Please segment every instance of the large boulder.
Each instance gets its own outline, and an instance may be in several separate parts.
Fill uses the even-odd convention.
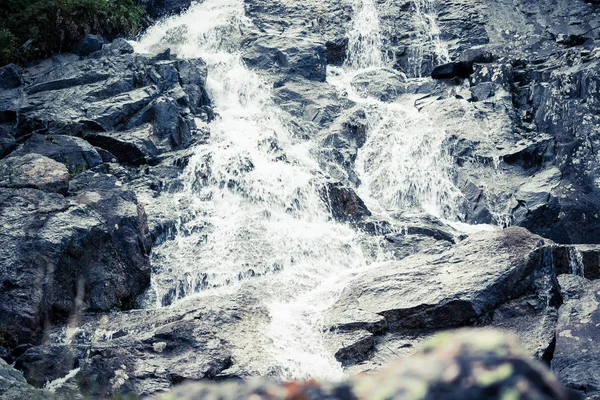
[[[0,398],[7,400],[19,400],[23,399],[40,400],[52,400],[57,398],[52,393],[34,388],[27,383],[22,373],[6,363],[3,359],[0,358]]]
[[[20,68],[14,64],[9,64],[0,68],[0,90],[12,89],[21,86],[23,82],[22,72]]]
[[[118,39],[83,59],[73,54],[63,54],[29,65],[23,75],[25,82],[20,95],[7,93],[6,98],[0,97],[0,123],[11,123],[11,132],[18,141],[23,141],[33,134],[38,134],[60,143],[60,136],[83,136],[108,132],[127,131],[152,123],[155,135],[154,142],[160,153],[189,146],[198,130],[195,121],[195,116],[208,121],[212,116],[205,88],[207,69],[205,63],[200,59],[178,60],[167,50],[156,56],[133,54],[133,47],[122,39]]]
[[[31,153],[26,155],[18,157],[10,157],[0,161],[0,187],[9,188],[30,188],[39,189],[46,192],[54,192],[64,194],[68,193],[69,177],[69,173],[67,167],[63,164],[44,156],[35,153]]]
[[[102,49],[103,45],[108,43],[104,37],[97,35],[87,34],[77,43],[76,43],[72,50],[73,52],[82,56],[87,56],[94,52],[98,51]]]
[[[99,397],[103,398],[129,394],[146,396],[162,392],[184,381],[210,380],[235,376],[235,366],[250,373],[256,367],[255,375],[268,374],[269,354],[256,357],[256,353],[248,354],[248,349],[259,351],[264,333],[259,328],[268,321],[268,313],[265,307],[256,300],[255,294],[261,287],[254,287],[239,294],[209,295],[203,299],[187,299],[167,308],[137,310],[115,313],[89,313],[79,316],[76,332],[67,332],[58,326],[50,331],[48,343],[28,349],[16,362],[29,382],[39,387],[46,381],[53,381],[72,374],[83,394],[91,398]],[[245,363],[253,364],[253,367],[245,367]],[[68,370],[77,367],[73,372]]]
[[[389,262],[356,277],[345,289],[337,303],[328,311],[325,320],[332,330],[346,336],[352,329],[369,331],[386,337],[374,342],[369,351],[375,350],[376,354],[399,340],[403,343],[400,347],[413,347],[423,335],[428,336],[432,331],[476,324],[493,325],[513,332],[520,336],[532,355],[545,358],[553,341],[557,309],[561,300],[553,262],[551,244],[521,228],[510,228],[503,231],[498,230],[478,233],[441,252],[416,254],[399,261]],[[385,331],[371,329],[366,322],[383,316]],[[360,310],[360,315],[348,314],[350,310]],[[345,321],[342,329],[339,320]],[[351,321],[351,315],[358,319]]]
[[[54,160],[62,164],[68,168],[69,173],[74,174],[79,173],[102,164],[103,160],[93,146],[81,138],[61,135],[46,135],[34,134],[22,147],[12,153],[9,157],[17,157],[32,154],[37,154]]]
[[[451,250],[440,255],[426,256],[417,255],[398,262],[391,262],[373,270],[351,283],[335,306],[336,309],[345,310],[356,308],[386,317],[390,329],[418,329],[447,328],[470,324],[510,299],[519,296],[535,283],[535,275],[543,272],[544,267],[538,249],[546,243],[542,239],[520,228],[512,228],[502,231],[480,233],[470,237]]]
[[[13,344],[35,343],[41,340],[44,329],[54,323],[64,323],[84,310],[105,310],[131,307],[134,299],[148,286],[150,277],[149,253],[150,245],[145,213],[131,191],[82,191],[76,197],[67,199],[57,193],[46,193],[36,189],[20,189],[0,188],[0,214],[3,218],[0,234],[4,248],[0,260],[0,276],[3,283],[0,287],[0,320]]]

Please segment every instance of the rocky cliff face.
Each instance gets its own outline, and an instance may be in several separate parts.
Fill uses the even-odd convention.
[[[207,0],[193,4],[187,14],[151,29],[136,47],[120,38],[87,56],[64,54],[21,68],[11,65],[0,68],[0,234],[4,249],[0,256],[0,356],[22,372],[29,383],[46,391],[29,389],[18,372],[3,364],[0,377],[41,398],[154,394],[187,380],[222,379],[268,376],[284,378],[370,371],[415,352],[424,340],[443,330],[465,326],[491,326],[515,333],[528,353],[550,365],[565,386],[590,396],[600,395],[597,340],[600,239],[598,160],[600,92],[599,5],[594,1],[414,0],[359,1]],[[462,82],[436,82],[427,77],[436,65],[452,60],[474,61],[474,73]],[[158,17],[190,6],[185,2],[147,2]],[[549,398],[562,398],[557,393],[537,388]],[[9,394],[15,398],[26,392],[15,389]],[[318,365],[307,372],[301,365]]]

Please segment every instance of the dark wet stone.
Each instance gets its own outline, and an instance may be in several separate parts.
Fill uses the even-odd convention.
[[[434,68],[431,74],[431,78],[438,80],[448,80],[456,78],[465,79],[474,73],[472,63],[460,61],[459,62],[449,63],[438,66]]]
[[[98,35],[86,34],[78,43],[74,45],[72,51],[77,54],[83,56],[87,56],[94,52],[101,50],[104,44],[106,44],[109,42],[103,37]]]

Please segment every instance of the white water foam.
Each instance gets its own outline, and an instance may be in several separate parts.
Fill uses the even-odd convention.
[[[356,162],[356,170],[362,183],[358,192],[370,208],[383,212],[425,213],[452,220],[456,219],[461,194],[453,184],[452,173],[452,160],[445,150],[444,142],[446,138],[445,131],[434,126],[428,117],[413,107],[414,99],[409,97],[403,102],[385,103],[373,98],[359,94],[352,86],[352,80],[358,75],[385,67],[377,11],[372,0],[364,0],[355,5],[355,14],[349,41],[348,60],[343,68],[329,67],[328,81],[355,102],[364,106],[368,121],[367,140],[359,152]],[[414,2],[419,14],[423,14],[423,0]]]
[[[324,346],[322,312],[335,302],[345,283],[354,274],[385,260],[387,256],[371,250],[377,246],[376,240],[346,225],[333,222],[321,196],[325,176],[311,155],[312,143],[293,137],[286,114],[272,103],[269,84],[258,74],[248,70],[240,59],[235,38],[252,26],[245,16],[243,0],[207,0],[192,5],[188,11],[153,26],[135,46],[137,52],[157,52],[169,46],[182,58],[203,58],[209,67],[208,94],[217,109],[217,118],[209,124],[210,136],[208,143],[197,146],[182,175],[185,189],[175,194],[164,194],[157,200],[171,216],[180,217],[175,239],[167,241],[154,249],[152,287],[158,308],[195,294],[235,290],[244,280],[257,276],[270,275],[263,295],[272,319],[264,331],[270,340],[266,350],[276,361],[280,379],[323,378],[338,379],[343,376],[342,366]],[[376,69],[385,66],[376,7],[373,0],[363,0],[355,4],[354,28],[350,39],[348,61],[335,79],[330,73],[330,81],[349,93],[352,99],[365,105],[369,116],[369,137],[357,160],[362,181],[361,194],[384,209],[424,212],[452,218],[457,192],[451,182],[451,175],[443,149],[444,133],[433,126],[411,106],[383,103],[356,95],[346,78],[364,69]]]
[[[413,26],[415,27],[416,35],[409,50],[410,54],[409,58],[410,66],[408,73],[410,76],[421,77],[423,73],[423,63],[426,55],[433,56],[432,64],[435,65],[448,62],[450,59],[447,47],[440,37],[440,30],[436,20],[438,0],[412,0],[413,7],[414,11],[413,16]]]
[[[183,173],[184,188],[180,193],[163,195],[159,200],[170,213],[182,215],[177,237],[158,246],[154,252],[152,287],[156,295],[157,307],[206,290],[229,290],[243,280],[261,275],[270,275],[264,300],[271,313],[271,323],[265,330],[272,343],[267,350],[276,361],[282,379],[322,378],[337,379],[343,377],[341,365],[325,347],[322,337],[320,315],[322,310],[334,301],[339,290],[337,281],[345,272],[364,267],[377,260],[363,251],[362,243],[369,238],[350,227],[333,221],[321,197],[324,175],[310,153],[312,144],[295,138],[288,127],[287,116],[271,102],[270,86],[259,75],[245,68],[235,48],[225,41],[224,35],[233,35],[248,28],[250,22],[244,17],[243,0],[208,0],[193,5],[186,13],[169,19],[151,28],[135,47],[138,52],[155,52],[165,47],[165,38],[173,31],[185,32],[185,38],[177,45],[169,45],[179,57],[202,57],[210,68],[207,89],[219,116],[209,124],[211,135],[208,143],[194,148],[194,153]]]
[[[361,69],[373,67],[383,67],[386,61],[381,50],[382,40],[379,15],[375,5],[374,0],[355,0],[353,5],[354,9],[353,22],[352,28],[349,33],[349,38],[347,56],[344,66],[354,69]]]

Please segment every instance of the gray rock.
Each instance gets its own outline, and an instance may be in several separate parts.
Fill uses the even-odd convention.
[[[327,51],[324,43],[309,39],[294,37],[264,35],[257,38],[247,39],[243,46],[243,61],[251,68],[289,75],[298,75],[307,79],[321,82],[325,81],[326,75]]]
[[[57,358],[65,358],[67,367],[76,363],[79,367],[76,377],[82,391],[87,396],[108,397],[130,393],[145,396],[164,391],[181,382],[214,379],[231,368],[234,362],[244,367],[244,354],[262,334],[255,325],[259,322],[265,323],[268,315],[264,309],[257,305],[252,293],[258,290],[255,288],[240,295],[239,299],[229,296],[209,296],[207,301],[187,300],[169,308],[100,314],[83,314],[78,322],[78,329],[73,336],[66,336],[64,330],[54,329],[49,335],[53,344],[31,348],[17,361],[26,363],[28,372],[44,371],[47,375],[38,375],[46,379],[62,378],[67,369],[61,365],[47,367]],[[255,360],[251,362],[266,364],[266,359]]]
[[[277,35],[289,33],[290,36],[316,37],[320,40],[333,41],[347,36],[346,30],[349,28],[353,10],[353,2],[346,0],[335,0],[319,2],[308,0],[286,1],[258,0],[246,0],[245,5],[246,13],[261,31]]]
[[[548,299],[538,293],[531,295],[526,295],[514,300],[509,301],[494,310],[490,317],[491,321],[489,324],[495,328],[503,329],[516,335],[519,339],[520,344],[529,354],[537,359],[551,362],[553,355],[555,335],[558,317],[557,304],[548,304]]]
[[[124,164],[137,167],[146,164],[154,164],[159,152],[154,142],[155,138],[151,126],[143,126],[128,131],[112,132],[91,132],[84,135],[85,139],[91,144],[101,148],[108,152],[114,158]]]
[[[124,191],[83,191],[76,197],[68,200],[58,194],[48,193],[33,189],[0,189],[1,204],[0,213],[3,217],[3,224],[0,229],[4,250],[0,259],[0,274],[3,284],[0,288],[0,323],[7,328],[7,334],[17,343],[38,343],[45,327],[50,323],[63,323],[83,310],[106,310],[116,307],[130,307],[134,298],[146,288],[149,282],[150,269],[148,255],[150,246],[144,210],[138,205],[133,193]]]
[[[18,157],[33,153],[41,155],[54,160],[66,166],[71,174],[76,174],[102,164],[102,159],[93,146],[86,141],[80,138],[60,135],[44,135],[35,134],[26,142],[24,146],[11,153],[10,157]]]
[[[46,345],[48,346],[31,347],[15,360],[15,367],[22,371],[28,383],[35,387],[42,388],[47,383],[59,378],[65,377],[69,372],[75,368],[76,359],[76,353],[85,350],[81,348],[77,349],[66,347]]]
[[[191,5],[192,1],[190,0],[142,0],[141,3],[147,13],[153,18],[158,18],[174,14],[180,13]]]
[[[347,55],[348,45],[348,38],[339,38],[326,42],[327,54],[327,65],[342,65],[346,59]]]
[[[335,358],[344,364],[350,362],[358,362],[366,359],[374,347],[374,337],[372,333],[364,330],[353,330],[355,331],[343,332],[330,332],[325,338],[330,342],[329,346],[337,350],[335,353]]]
[[[356,76],[352,81],[352,85],[362,96],[369,96],[385,102],[392,102],[396,100],[403,94],[407,93],[406,81],[406,77],[403,73],[388,69],[380,69],[366,72]]]
[[[330,183],[324,190],[324,194],[323,196],[327,202],[333,218],[340,221],[356,222],[371,215],[371,213],[362,200],[351,188],[345,187],[338,184]]]
[[[27,383],[22,373],[6,363],[4,360],[0,359],[0,396],[6,400],[19,400],[23,399],[42,400],[51,400],[56,398],[52,393],[34,388]]]
[[[9,188],[28,188],[39,189],[46,192],[54,192],[64,194],[68,192],[69,172],[65,165],[49,158],[35,153],[31,153],[23,156],[10,157],[0,161],[0,187]]]
[[[22,71],[17,65],[13,64],[9,64],[0,68],[0,90],[12,89],[21,86],[23,83]]]
[[[183,90],[187,96],[187,100],[186,103],[191,110],[196,113],[200,113],[203,108],[209,105],[210,102],[204,88],[205,88],[208,72],[206,63],[201,59],[178,60],[179,81]]]
[[[108,41],[103,37],[98,35],[86,34],[79,42],[74,45],[72,51],[76,54],[83,56],[87,56],[94,52],[101,50],[103,46]]]
[[[535,277],[544,274],[552,275],[538,249],[545,243],[542,239],[518,228],[511,228],[504,231],[482,233],[460,242],[456,247],[440,255],[426,256],[413,256],[398,262],[392,262],[375,269],[353,281],[346,289],[334,309],[340,312],[351,309],[358,309],[384,316],[391,330],[445,328],[470,324],[511,299],[523,295],[525,291],[539,283]],[[540,288],[540,296],[556,295],[557,285],[552,282],[544,283],[542,278],[541,284],[550,286]]]
[[[331,326],[328,330],[335,331],[357,331],[362,330],[377,334],[381,333],[387,330],[387,323],[384,317],[378,314],[368,312],[358,309],[352,309],[339,313],[334,313],[326,318],[328,322]]]
[[[600,336],[598,329],[600,322],[600,281],[588,281],[583,278],[565,276],[560,278],[560,282],[566,292],[566,300],[559,310],[559,317],[556,332],[556,347],[552,361],[552,370],[566,387],[584,392],[587,396],[600,395],[600,357],[598,343]]]
[[[310,131],[315,131],[319,129],[330,127],[335,120],[342,115],[343,111],[349,109],[355,105],[352,102],[339,96],[338,92],[328,84],[324,83],[311,81],[303,78],[293,77],[276,83],[273,95],[275,103],[294,117],[298,118],[303,126]]]
[[[17,147],[16,142],[14,137],[8,130],[1,126],[0,127],[0,159],[7,155]]]
[[[122,38],[118,38],[109,44],[103,45],[102,49],[111,53],[115,55],[119,55],[130,54],[134,53],[134,49],[132,45],[126,40]]]
[[[408,399],[434,399],[441,398],[453,400],[488,398],[500,397],[502,393],[512,393],[516,398],[531,399],[548,399],[567,400],[572,398],[568,390],[559,383],[546,367],[530,359],[519,346],[515,338],[492,330],[465,330],[457,332],[443,334],[427,342],[418,354],[404,359],[377,373],[358,375],[346,381],[335,383],[310,381],[306,382],[276,383],[266,380],[246,382],[208,383],[190,383],[155,398],[164,400],[173,398],[190,399],[196,398],[234,400],[267,395],[270,399],[279,400],[294,398],[313,400],[327,399],[336,400],[367,400],[379,397],[393,400]]]
[[[0,116],[5,115],[0,121],[17,124],[17,111],[20,119],[15,134],[18,141],[32,134],[82,136],[92,133],[128,130],[153,122],[162,142],[157,144],[160,152],[191,145],[190,137],[198,130],[194,123],[194,114],[208,121],[212,114],[204,87],[206,79],[206,65],[200,60],[175,60],[168,51],[163,58],[132,54],[132,47],[125,40],[116,40],[88,58],[81,59],[74,55],[62,54],[31,65],[25,72],[24,97],[8,96],[5,102],[0,97]],[[162,120],[166,110],[169,118]],[[163,109],[165,103],[169,104],[168,110]]]

